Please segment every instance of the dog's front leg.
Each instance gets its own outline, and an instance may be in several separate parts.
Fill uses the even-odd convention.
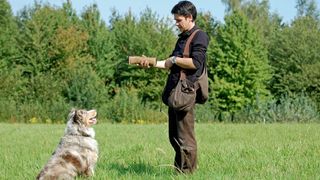
[[[94,174],[94,167],[93,166],[89,166],[87,170],[86,168],[86,171],[83,173],[87,176],[93,176]]]

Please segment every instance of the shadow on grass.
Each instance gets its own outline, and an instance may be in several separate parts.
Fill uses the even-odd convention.
[[[154,167],[150,165],[143,163],[139,163],[123,164],[113,163],[109,165],[109,168],[115,170],[120,174],[122,175],[130,173],[135,174],[155,174],[155,172],[156,172]]]
[[[136,163],[127,164],[123,164],[115,163],[109,164],[108,169],[115,170],[117,171],[119,175],[133,174],[140,175],[147,175],[158,176],[166,174],[169,175],[173,172],[171,172],[170,169],[164,169],[140,162],[136,162]]]

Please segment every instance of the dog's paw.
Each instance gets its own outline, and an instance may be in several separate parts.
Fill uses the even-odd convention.
[[[94,174],[94,169],[93,168],[89,168],[85,171],[85,175],[88,176],[93,176]]]

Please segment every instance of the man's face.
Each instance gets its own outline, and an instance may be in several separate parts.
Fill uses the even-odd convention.
[[[191,29],[193,24],[192,20],[192,16],[191,15],[189,16],[185,16],[174,14],[174,20],[176,21],[175,25],[179,28],[180,32],[184,32],[189,30]]]

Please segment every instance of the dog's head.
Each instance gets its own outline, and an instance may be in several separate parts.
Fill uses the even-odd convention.
[[[82,109],[76,110],[78,109],[72,109],[69,115],[70,119],[69,117],[70,121],[72,119],[73,122],[77,124],[86,126],[87,127],[91,127],[89,126],[93,125],[97,123],[96,115],[97,117],[97,111],[95,110],[88,110]]]

